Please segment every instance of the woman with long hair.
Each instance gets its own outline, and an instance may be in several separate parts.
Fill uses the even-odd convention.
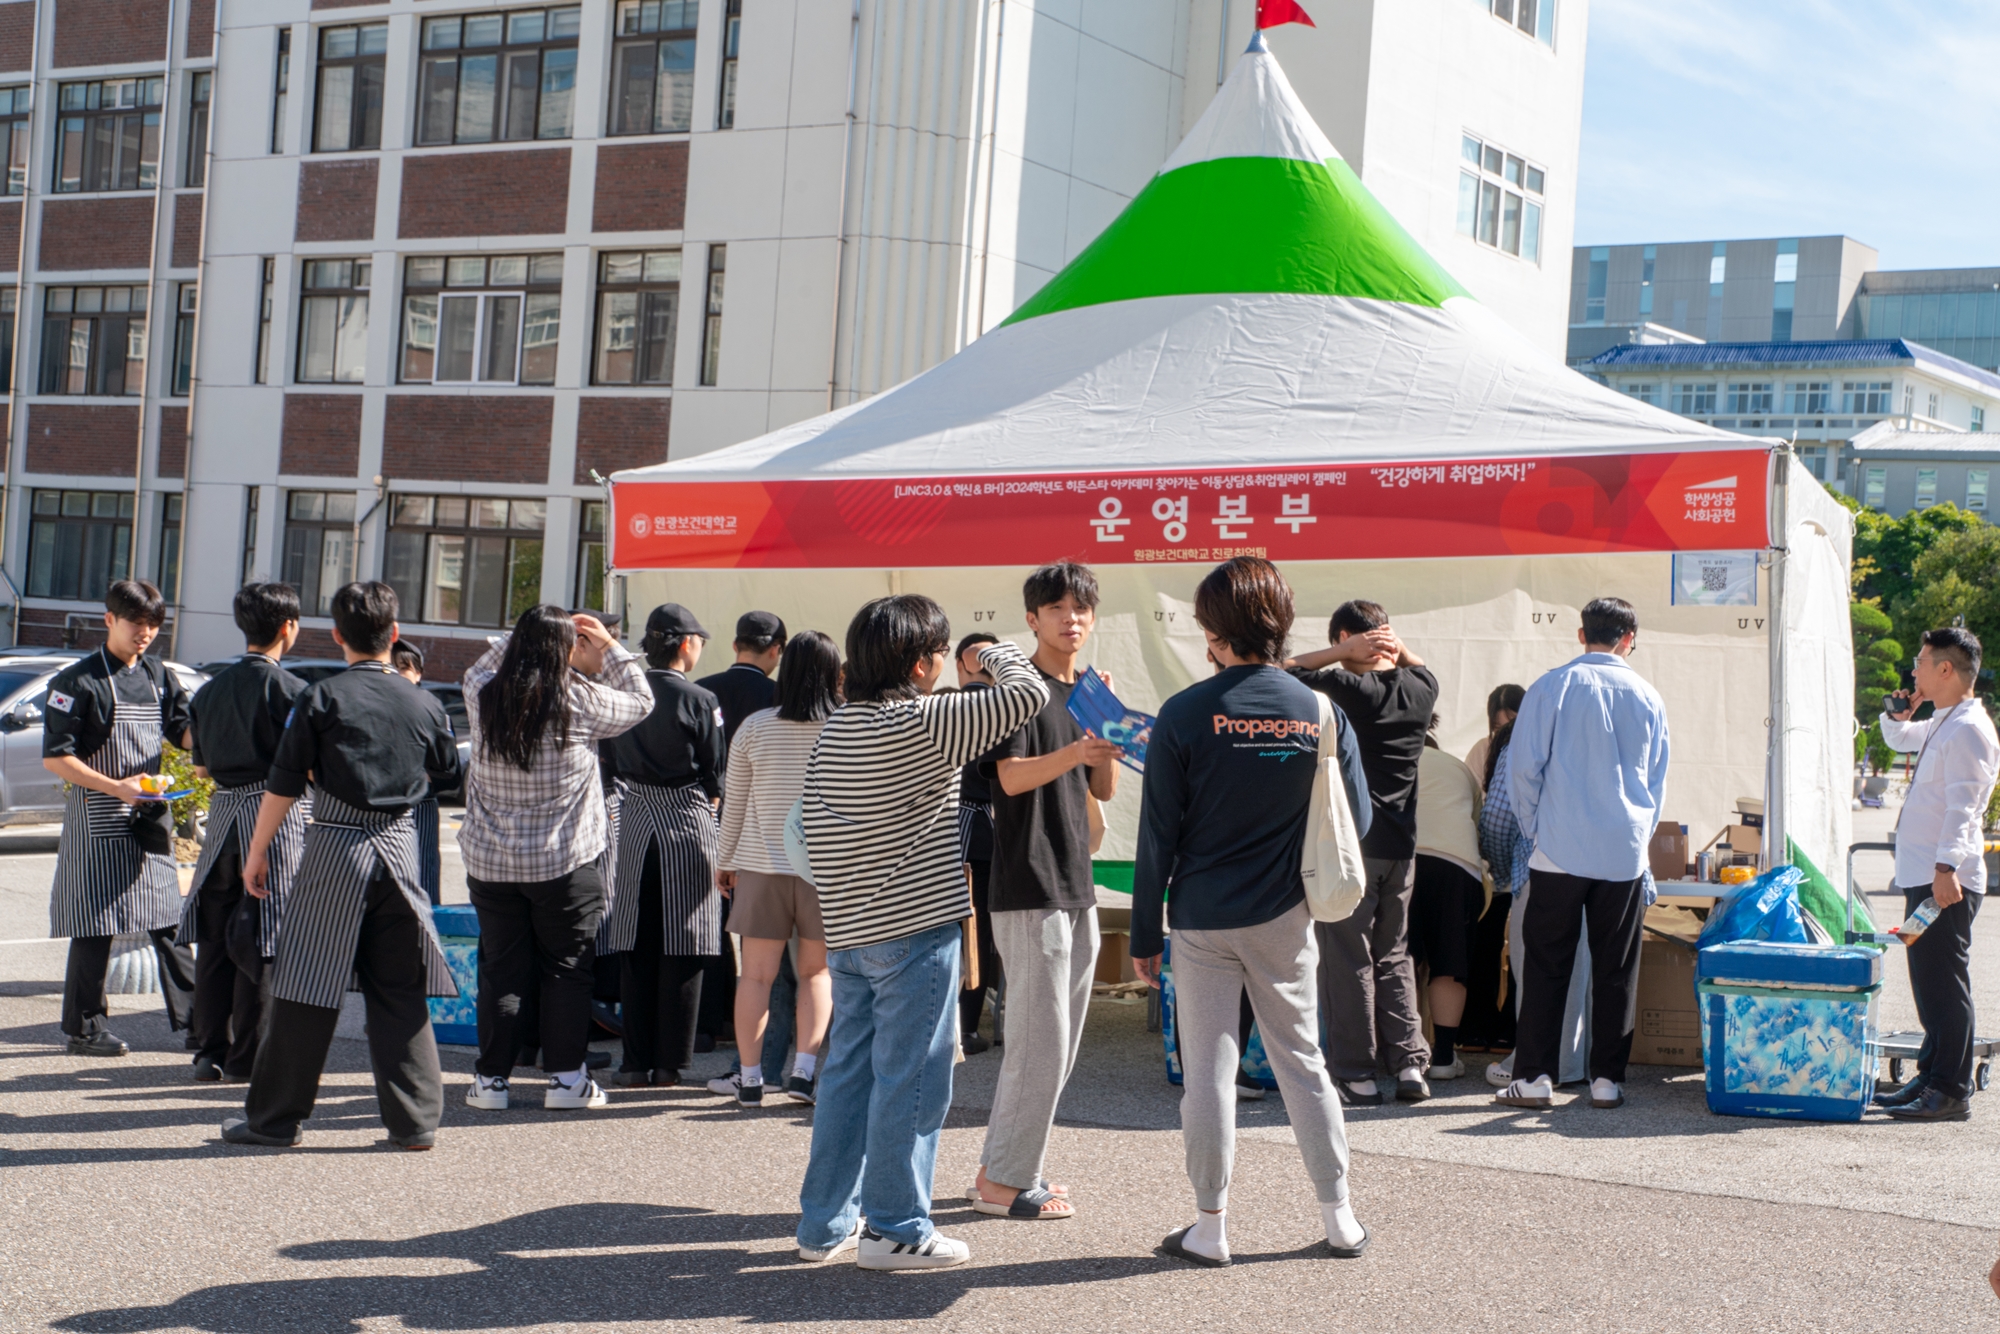
[[[628,1086],[675,1085],[692,1058],[705,970],[723,954],[722,903],[713,868],[718,834],[715,804],[720,797],[725,755],[721,709],[716,695],[689,680],[708,635],[696,617],[680,604],[666,603],[652,609],[641,644],[651,707],[642,723],[610,744],[612,763],[623,786],[612,912],[604,937],[606,948],[620,954],[623,1053],[619,1079]]]
[[[603,1107],[608,1099],[585,1069],[597,931],[606,895],[597,865],[608,838],[595,743],[629,730],[645,719],[653,700],[637,662],[594,617],[542,604],[524,611],[514,628],[468,669],[462,681],[473,741],[460,841],[471,899],[480,921],[478,1012],[480,1053],[467,1105],[491,1111],[507,1108],[523,996],[538,986],[543,1069],[551,1076],[543,1106],[554,1109]]]
[[[1293,593],[1274,564],[1242,556],[1214,568],[1196,590],[1195,615],[1219,672],[1165,701],[1151,734],[1145,771],[1132,907],[1132,954],[1136,972],[1159,986],[1166,923],[1171,922],[1177,1034],[1184,1075],[1182,1118],[1188,1174],[1196,1196],[1196,1222],[1165,1237],[1163,1251],[1201,1266],[1218,1267],[1232,1263],[1224,1224],[1233,1167],[1239,1000],[1245,989],[1320,1206],[1328,1245],[1335,1258],[1359,1257],[1369,1241],[1349,1202],[1347,1145],[1341,1108],[1319,1044],[1318,946],[1306,903],[1302,865],[1323,722],[1319,695],[1281,668],[1294,615]],[[1340,776],[1351,793],[1354,779],[1343,763]]]
[[[716,883],[732,901],[727,929],[741,938],[742,970],[735,993],[734,1024],[742,1065],[735,1074],[709,1082],[710,1090],[735,1097],[740,1106],[758,1106],[763,1096],[766,1075],[759,1062],[773,985],[793,934],[797,935],[796,1057],[781,1091],[796,1102],[814,1102],[817,1060],[831,1012],[832,990],[818,891],[795,871],[785,849],[784,823],[803,794],[807,765],[824,723],[839,705],[840,655],[831,637],[809,630],[789,640],[782,653],[777,680],[776,707],[755,712],[740,725],[728,751]]]

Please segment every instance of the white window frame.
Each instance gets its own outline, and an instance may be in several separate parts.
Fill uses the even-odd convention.
[[[1984,513],[1987,509],[1990,479],[1990,469],[1968,469],[1966,488],[1966,508],[1969,512]]]
[[[1916,471],[1915,496],[1914,507],[1918,509],[1929,508],[1937,503],[1938,474],[1939,470],[1935,467],[1919,467]]]
[[[1869,466],[1864,471],[1863,505],[1871,507],[1880,508],[1885,505],[1887,468],[1882,466]]]
[[[1511,151],[1467,130],[1462,132],[1459,164],[1457,230],[1478,244],[1540,266],[1548,177],[1545,168],[1530,157]],[[1507,218],[1510,208],[1513,213],[1511,237]]]

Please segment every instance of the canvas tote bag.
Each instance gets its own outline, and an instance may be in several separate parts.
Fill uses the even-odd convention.
[[[1366,880],[1361,843],[1339,766],[1336,720],[1331,702],[1322,693],[1314,692],[1320,708],[1320,735],[1302,859],[1302,874],[1309,913],[1314,921],[1335,922],[1349,918],[1363,896]]]

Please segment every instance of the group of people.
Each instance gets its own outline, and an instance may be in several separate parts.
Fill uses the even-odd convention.
[[[635,657],[595,615],[532,607],[463,676],[472,752],[459,840],[480,932],[474,1109],[504,1111],[527,1053],[539,1052],[547,1109],[605,1107],[588,1044],[604,958],[615,957],[624,1086],[676,1085],[692,1063],[705,983],[732,989],[737,1068],[707,1087],[751,1107],[773,1094],[816,1106],[796,1243],[806,1262],[853,1252],[862,1268],[940,1268],[970,1256],[930,1220],[934,1167],[957,1059],[976,1051],[986,988],[1005,978],[1001,1071],[970,1202],[980,1212],[1024,1221],[1073,1217],[1077,1203],[1046,1173],[1053,1116],[1079,1052],[1099,943],[1091,852],[1119,783],[1119,748],[1081,728],[1066,706],[1097,616],[1098,584],[1088,568],[1064,561],[1035,571],[1022,588],[1031,652],[984,634],[958,641],[938,604],[911,594],[868,602],[836,642],[755,611],[739,620],[728,670],[694,678],[709,632],[677,603],[652,609]],[[1154,985],[1172,968],[1194,1220],[1162,1245],[1191,1263],[1225,1266],[1235,1098],[1262,1095],[1241,1060],[1254,1026],[1286,1104],[1335,1257],[1359,1256],[1370,1241],[1351,1204],[1342,1106],[1429,1098],[1431,1081],[1463,1075],[1456,1043],[1514,1050],[1496,1078],[1503,1105],[1549,1107],[1556,1084],[1588,1076],[1592,1107],[1622,1105],[1651,834],[1661,806],[1669,736],[1660,696],[1630,668],[1637,615],[1615,597],[1583,609],[1580,656],[1532,684],[1493,691],[1487,739],[1462,763],[1436,748],[1438,681],[1371,601],[1338,608],[1325,647],[1292,655],[1293,593],[1276,565],[1243,556],[1212,569],[1194,599],[1214,673],[1163,703],[1143,768],[1130,938],[1135,971]],[[107,644],[60,675],[50,693],[46,764],[72,783],[52,910],[54,932],[73,937],[62,1019],[72,1053],[123,1055],[105,1026],[104,971],[112,935],[146,930],[170,968],[169,1019],[192,1028],[196,1079],[247,1080],[245,1111],[221,1129],[232,1144],[299,1144],[346,991],[359,987],[383,1121],[396,1147],[431,1148],[445,1097],[425,997],[456,994],[428,908],[436,901],[434,793],[459,784],[457,744],[439,701],[398,671],[397,597],[385,583],[350,583],[332,598],[333,633],[350,666],[309,688],[281,666],[298,635],[300,603],[287,585],[251,584],[234,601],[248,651],[189,698],[147,650],[165,612],[152,586],[123,580],[107,598]],[[1312,921],[1301,881],[1314,779],[1322,769],[1354,817],[1366,876],[1359,905],[1342,921]],[[160,770],[162,739],[187,747],[217,787],[191,896],[178,895],[164,809],[139,780]],[[1959,1037],[1947,1034],[1925,1076],[1946,1096]],[[1964,676],[1958,640],[1925,650]],[[1427,968],[1431,1041],[1420,1016],[1417,967]],[[1501,939],[1511,951],[1512,996],[1501,993]]]

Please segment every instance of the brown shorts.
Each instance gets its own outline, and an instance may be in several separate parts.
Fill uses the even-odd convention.
[[[740,869],[737,874],[727,928],[730,933],[756,939],[789,940],[795,929],[802,940],[822,941],[826,938],[816,887],[797,875],[777,875]]]

